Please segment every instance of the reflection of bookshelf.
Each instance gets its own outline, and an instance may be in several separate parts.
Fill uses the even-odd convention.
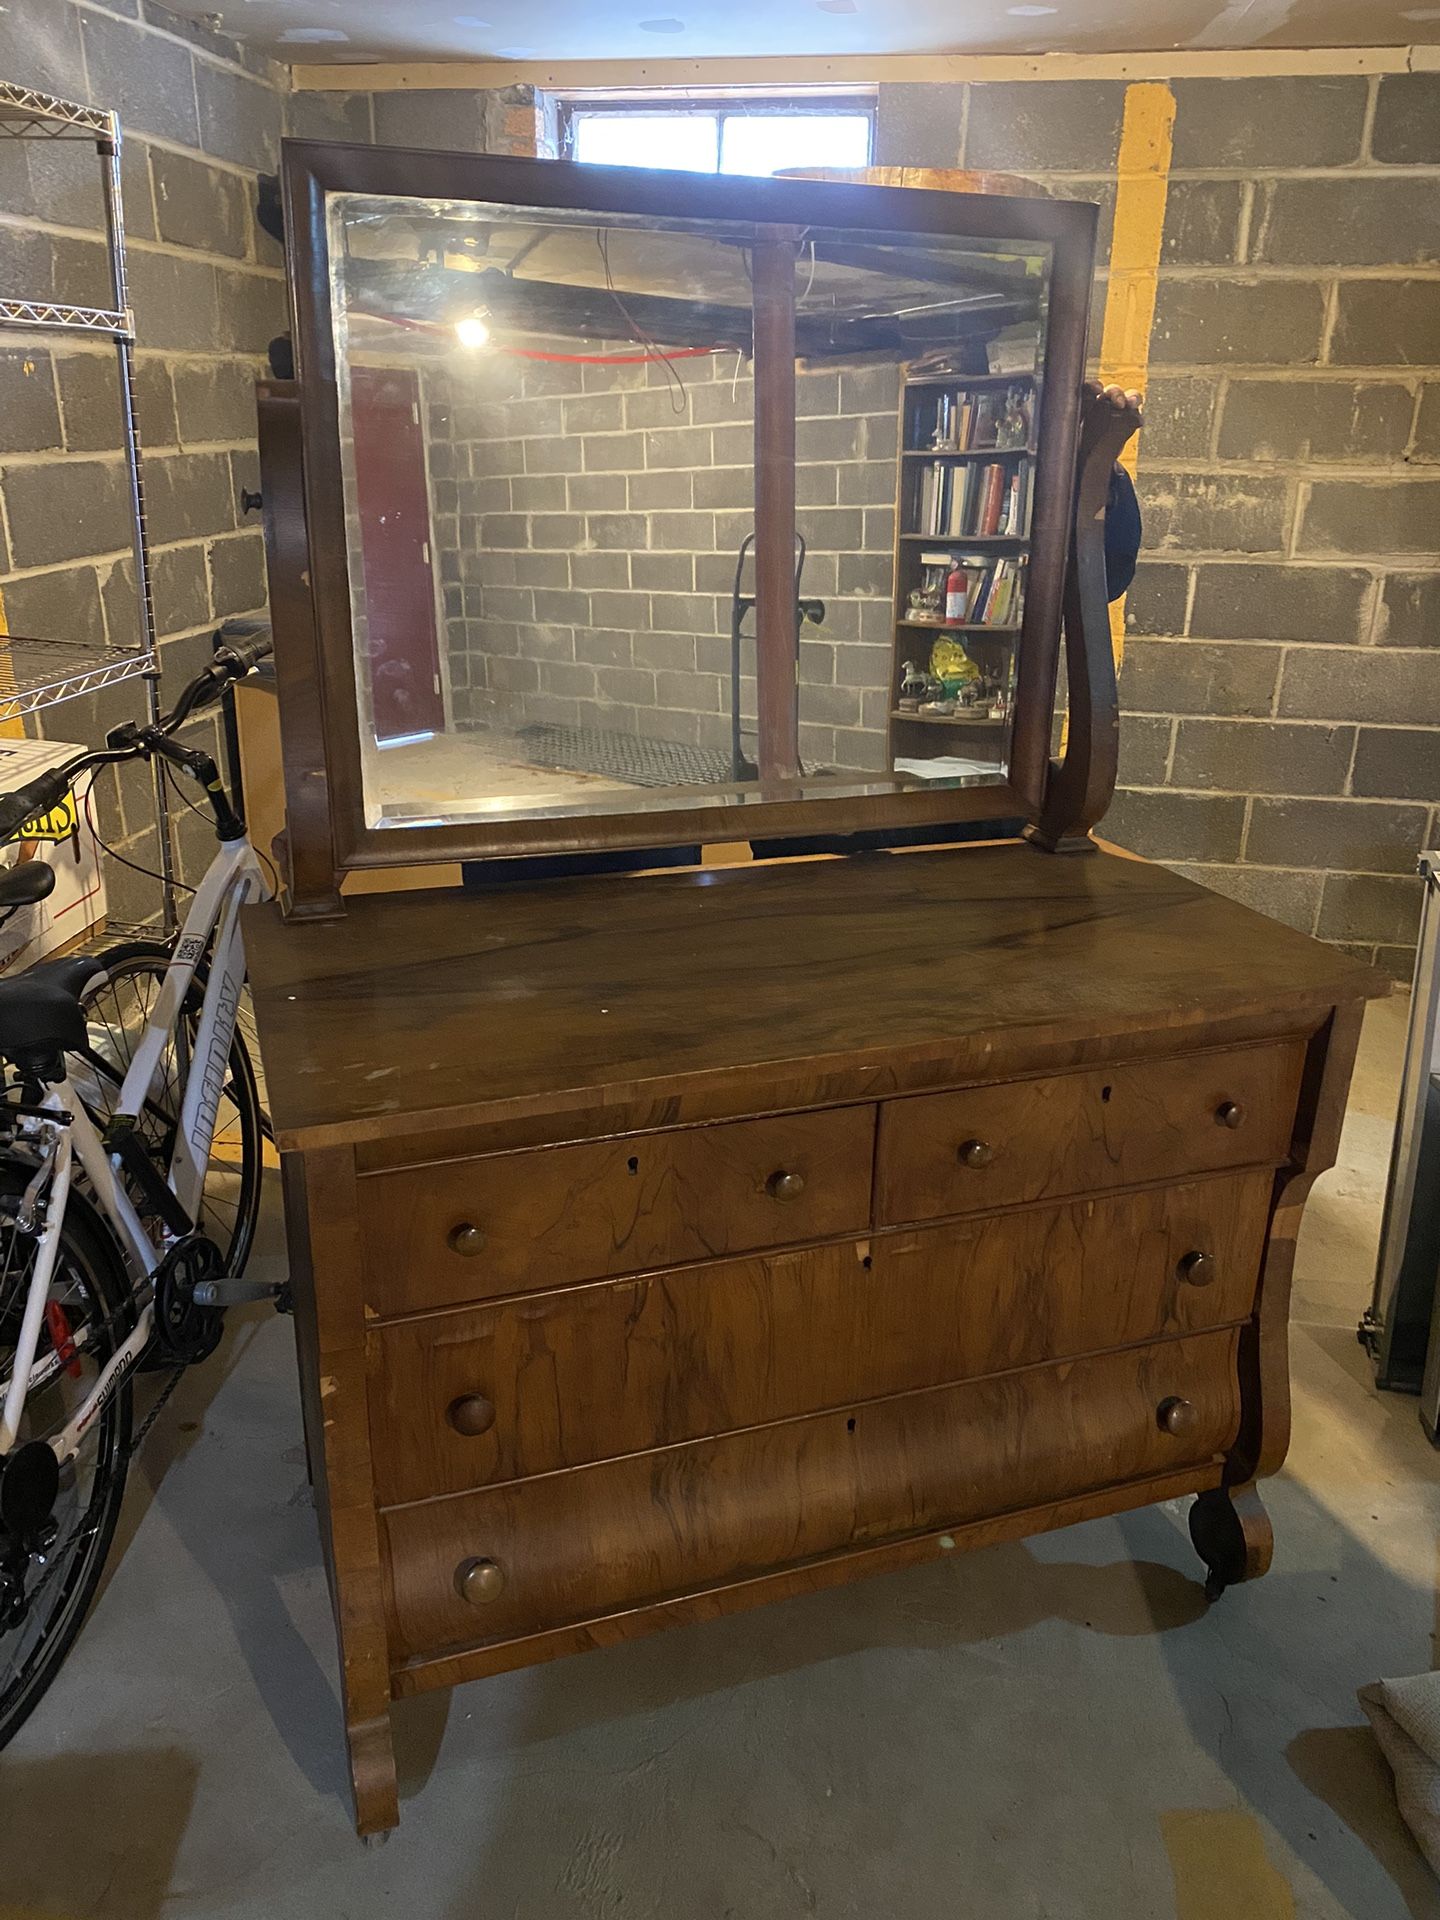
[[[959,751],[979,760],[1003,761],[1011,723],[1018,637],[1023,621],[1033,501],[1038,384],[1032,371],[992,374],[906,375],[900,395],[895,592],[889,722],[891,754],[911,760],[945,757]],[[991,688],[1001,690],[1004,712],[997,715],[993,697],[982,706],[932,714],[899,706],[906,661],[928,673],[935,639],[943,635],[957,642]],[[959,575],[951,619],[917,611],[911,596],[918,590],[931,592]]]

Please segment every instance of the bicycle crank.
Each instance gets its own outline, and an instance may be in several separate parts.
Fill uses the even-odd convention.
[[[218,1306],[203,1303],[205,1295],[199,1292],[225,1276],[225,1259],[217,1244],[198,1232],[176,1242],[165,1253],[154,1274],[155,1299],[154,1328],[155,1351],[161,1364],[188,1365],[205,1359],[218,1345],[223,1329],[223,1318]]]

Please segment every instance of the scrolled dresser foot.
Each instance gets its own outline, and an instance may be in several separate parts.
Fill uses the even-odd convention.
[[[1208,1601],[1218,1600],[1228,1586],[1262,1576],[1269,1568],[1273,1552],[1273,1533],[1269,1517],[1253,1484],[1235,1488],[1215,1488],[1199,1495],[1189,1511],[1189,1529],[1192,1543],[1208,1570],[1204,1591]]]
[[[357,1833],[367,1846],[382,1844],[399,1821],[398,1786],[388,1709],[363,1721],[347,1721],[347,1734]]]

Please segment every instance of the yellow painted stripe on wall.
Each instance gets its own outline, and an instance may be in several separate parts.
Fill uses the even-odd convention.
[[[1100,376],[1104,384],[1143,391],[1147,377],[1173,141],[1175,97],[1168,83],[1138,82],[1127,86],[1117,166],[1115,218],[1100,356]],[[1111,632],[1117,667],[1124,654],[1124,598],[1110,605]],[[1139,442],[1130,440],[1121,461],[1134,475]]]
[[[9,632],[4,602],[3,591],[0,591],[0,698],[15,691],[16,685],[10,648],[6,638]],[[23,738],[25,734],[24,722],[18,718],[0,719],[0,738]]]

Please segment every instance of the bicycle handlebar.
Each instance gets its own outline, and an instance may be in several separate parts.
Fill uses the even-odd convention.
[[[45,772],[7,794],[0,795],[0,843],[9,841],[27,821],[50,810],[62,800],[70,787],[73,777],[68,767],[60,767]]]
[[[220,643],[211,664],[182,691],[169,715],[161,719],[155,731],[165,736],[174,733],[206,700],[222,695],[226,688],[252,671],[274,648],[268,622],[232,620],[222,623],[215,636]],[[29,819],[53,809],[65,796],[77,775],[86,769],[143,755],[148,751],[143,738],[117,743],[114,735],[110,746],[87,752],[57,768],[47,770],[0,798],[0,844],[11,840]]]

